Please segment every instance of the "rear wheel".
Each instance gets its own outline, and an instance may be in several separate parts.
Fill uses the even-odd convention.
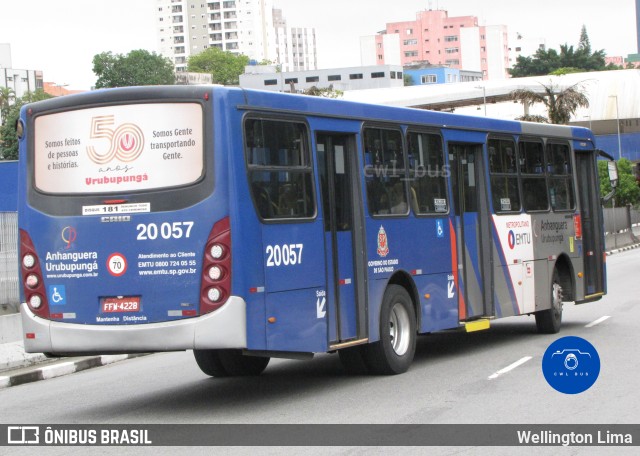
[[[261,374],[266,368],[270,360],[270,357],[259,357],[243,355],[241,350],[237,349],[230,349],[226,350],[220,350],[220,360],[228,375],[233,376],[256,376]]]
[[[403,373],[407,371],[414,357],[416,342],[416,322],[412,299],[403,287],[396,285],[390,285],[385,292],[380,312],[380,341],[362,347],[363,355],[366,363],[372,373],[390,375]]]
[[[339,350],[340,361],[347,373],[354,375],[366,375],[369,371],[363,356],[363,346],[355,346]]]
[[[202,372],[210,376],[219,377],[226,377],[230,375],[223,366],[219,356],[220,350],[193,350],[194,356],[197,363]]]
[[[548,334],[554,334],[559,332],[561,326],[563,305],[562,300],[562,289],[559,276],[557,269],[554,269],[553,275],[551,280],[550,295],[551,305],[550,309],[539,311],[535,313],[536,325],[539,333]]]
[[[270,357],[256,357],[243,355],[241,350],[231,349],[223,350],[194,350],[194,356],[199,367],[205,374],[216,377],[243,376],[256,376],[262,373],[270,361]]]

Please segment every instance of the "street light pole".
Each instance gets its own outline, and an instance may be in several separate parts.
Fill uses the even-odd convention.
[[[483,98],[484,112],[484,116],[487,117],[487,111],[486,92],[486,87],[484,86],[475,86],[476,89],[482,89],[483,91]]]
[[[617,128],[618,150],[619,161],[621,158],[621,140],[620,125],[619,110],[618,103],[618,99],[617,95],[611,95],[610,97],[615,99],[616,105],[616,114]]]

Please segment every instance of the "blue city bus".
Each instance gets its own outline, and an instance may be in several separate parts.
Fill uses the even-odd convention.
[[[26,351],[57,355],[192,350],[201,371],[213,376],[257,375],[265,369],[271,357],[306,358],[316,353],[337,352],[347,371],[395,374],[407,371],[414,356],[417,335],[455,328],[472,331],[488,328],[495,318],[533,314],[540,333],[556,333],[560,330],[563,302],[582,303],[599,300],[606,292],[604,238],[594,138],[589,129],[506,121],[305,96],[209,86],[173,86],[108,89],[42,101],[24,106],[20,119],[19,221],[22,316]]]

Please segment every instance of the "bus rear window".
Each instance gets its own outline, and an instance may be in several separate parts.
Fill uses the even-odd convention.
[[[41,192],[55,194],[88,194],[118,192],[130,192],[182,186],[194,183],[202,177],[204,160],[203,114],[201,105],[195,103],[152,103],[91,108],[42,115],[35,119],[34,136],[34,175],[35,187]]]

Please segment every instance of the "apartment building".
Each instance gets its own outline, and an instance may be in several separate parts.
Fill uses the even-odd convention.
[[[216,47],[222,50],[246,55],[252,60],[258,62],[267,61],[281,64],[288,58],[287,64],[292,66],[315,62],[315,31],[311,29],[288,29],[279,9],[274,11],[272,0],[157,0],[158,51],[173,61],[177,73],[186,71],[188,57],[199,53],[210,47]],[[305,36],[305,39],[292,41],[292,37]],[[273,23],[277,19],[278,27]]]
[[[12,68],[11,48],[9,44],[5,43],[0,43],[0,87],[5,87],[12,90],[17,98],[24,96],[28,92],[33,92],[44,87],[43,78],[43,72],[39,70],[16,69]]]
[[[317,53],[315,29],[311,28],[289,27],[281,9],[273,9],[273,16],[274,26],[276,30],[276,45],[277,59],[275,60],[279,65],[282,71],[298,71],[313,70],[317,69]]]
[[[477,16],[449,17],[448,12],[444,10],[424,10],[416,13],[416,20],[387,23],[385,29],[376,35],[361,37],[361,60],[363,65],[378,64],[399,64],[404,66],[416,61],[427,61],[434,65],[445,65],[451,68],[483,73],[483,79],[508,79],[509,57],[508,33],[506,25],[479,26]]]

